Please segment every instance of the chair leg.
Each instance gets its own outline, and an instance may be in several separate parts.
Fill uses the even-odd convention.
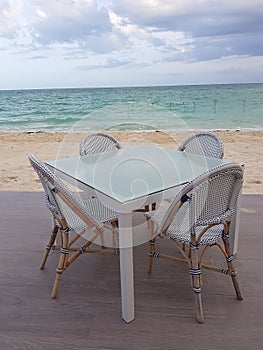
[[[67,260],[69,252],[68,244],[69,242],[68,231],[65,230],[65,232],[62,231],[62,236],[63,240],[62,245],[60,252],[60,256],[57,269],[56,270],[56,275],[51,296],[53,299],[57,297],[58,288],[60,283],[62,273],[66,268],[67,264]]]
[[[204,317],[202,301],[201,291],[199,292],[195,292],[195,296],[196,310],[196,319],[199,323],[203,323],[204,321]]]
[[[229,272],[231,276],[232,281],[236,294],[238,300],[243,300],[243,299],[239,285],[239,284],[236,272],[233,261],[233,255],[231,255],[230,245],[229,238],[229,232],[228,227],[229,229],[229,225],[227,225],[223,233],[223,241],[226,254],[226,259]]]
[[[148,273],[150,274],[152,271],[153,258],[155,250],[155,238],[153,238],[153,233],[154,225],[151,219],[147,221],[148,223],[150,236],[149,239],[149,243],[148,260]]]
[[[118,229],[118,220],[116,220],[112,222],[113,230],[112,236],[113,242],[113,246],[115,251],[115,255],[119,256],[120,255],[119,246]]]
[[[148,262],[148,272],[150,275],[152,271],[153,259],[155,248],[155,239],[153,239],[149,241],[149,245]]]
[[[190,272],[192,279],[192,285],[195,296],[196,312],[196,318],[199,323],[203,323],[204,321],[204,316],[202,300],[201,291],[201,280],[202,276],[201,273],[201,269],[199,269],[198,256],[196,250],[197,249],[193,249],[191,256],[191,265]]]
[[[46,249],[43,255],[40,266],[40,269],[44,269],[47,260],[48,254],[49,256],[50,251],[54,245],[54,243],[56,239],[58,231],[58,228],[56,224],[55,223],[51,233],[49,240],[46,246]]]
[[[243,299],[239,285],[239,283],[236,275],[231,275],[232,282],[235,290],[236,294],[238,300],[243,300]]]

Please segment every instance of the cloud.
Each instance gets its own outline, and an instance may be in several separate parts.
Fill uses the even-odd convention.
[[[67,75],[68,79],[74,79],[73,74],[77,74],[86,84],[85,74],[94,77],[97,85],[98,69],[103,71],[99,82],[108,81],[105,72],[114,80],[124,84],[127,79],[134,83],[141,80],[151,82],[166,81],[170,83],[176,76],[188,82],[195,76],[199,77],[204,75],[194,75],[188,67],[217,67],[219,61],[221,66],[226,65],[227,59],[232,62],[242,56],[242,67],[255,76],[245,64],[254,58],[259,62],[263,55],[262,37],[263,31],[263,0],[142,0],[138,1],[130,0],[0,0],[0,46],[2,54],[0,60],[14,70],[24,69],[26,63],[37,70],[38,65],[43,72],[52,66],[52,73],[58,71],[58,80],[64,78],[67,71],[71,73]],[[45,69],[42,62],[45,57]],[[187,81],[186,74],[191,75]],[[222,68],[222,72],[228,71]]]
[[[56,41],[59,42],[71,42],[84,40],[91,35],[100,35],[111,31],[111,25],[108,14],[105,8],[98,9],[95,1],[73,0],[63,0],[58,1],[35,1],[35,11],[39,18],[40,19],[34,21],[32,25],[40,42],[47,43]]]
[[[26,45],[30,43],[36,49],[41,47],[46,48],[55,43],[63,44],[72,44],[73,48],[77,45],[83,49],[99,53],[119,50],[124,46],[127,39],[124,34],[114,27],[109,16],[109,11],[103,6],[98,7],[96,0],[59,0],[55,1],[45,0],[33,0],[29,2],[21,0],[11,2],[5,1],[0,2],[0,19],[1,23],[0,36],[18,42],[21,37],[21,33],[28,38]],[[20,42],[21,46],[24,43]]]
[[[51,47],[54,43],[62,45],[71,45],[72,50],[80,49],[84,52],[93,52],[99,54],[122,51],[134,58],[132,51],[139,52],[139,46],[146,48],[146,53],[155,50],[157,58],[159,54],[166,55],[163,59],[187,60],[210,59],[236,54],[262,55],[261,37],[263,30],[263,4],[261,0],[253,0],[249,2],[242,0],[223,0],[219,1],[209,0],[141,0],[137,2],[130,0],[114,0],[110,8],[110,1],[80,0],[33,0],[29,1],[17,0],[0,2],[0,19],[3,24],[0,29],[0,36],[7,38],[11,38],[17,46],[25,46],[37,49]],[[253,45],[246,42],[248,38]]]
[[[181,40],[181,50],[176,58],[195,59],[207,55],[207,59],[209,59],[236,54],[262,55],[262,49],[261,38],[263,31],[263,2],[259,0],[243,1],[245,0],[223,0],[219,1],[203,0],[169,0],[165,1],[157,0],[141,0],[138,4],[131,0],[115,0],[113,7],[114,11],[120,16],[127,18],[132,23],[144,29],[153,37],[162,33],[181,33],[185,40]],[[175,37],[174,43],[171,48],[176,47],[177,41]],[[252,38],[253,45],[246,43]],[[190,39],[192,39],[192,45],[189,46]],[[191,53],[189,56],[189,48],[191,48]],[[167,48],[165,44],[162,47]],[[184,41],[185,46],[182,45]]]
[[[263,26],[262,20],[263,8],[263,4],[261,0],[253,0],[249,1],[243,0],[222,0],[218,1],[214,0],[165,0],[141,0],[139,3],[132,0],[114,0],[113,10],[120,16],[128,18],[132,22],[142,26],[157,28],[160,30],[171,30],[187,32],[191,32],[193,37],[201,36],[205,36],[209,33],[212,35],[217,35],[248,31],[252,32],[262,30]]]
[[[34,55],[36,56],[32,56],[31,59],[34,60],[39,60],[48,58],[48,56],[40,55]]]
[[[77,69],[80,70],[84,71],[87,70],[99,69],[103,68],[104,69],[120,67],[128,65],[131,62],[127,60],[121,60],[109,58],[105,61],[107,62],[102,63],[86,65],[78,66]]]
[[[196,60],[209,60],[229,56],[241,56],[245,55],[252,56],[263,56],[263,48],[260,44],[262,35],[256,34],[247,33],[245,34],[240,34],[232,35],[229,37],[220,36],[212,38],[202,38],[195,41],[195,45],[194,54]]]
[[[21,15],[23,11],[23,0],[11,1],[4,0],[0,0],[0,36],[8,37],[15,33],[18,27],[19,29],[21,22]]]

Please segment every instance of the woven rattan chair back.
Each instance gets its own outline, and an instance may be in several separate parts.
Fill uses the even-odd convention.
[[[231,276],[232,280],[238,300],[242,300],[242,298],[233,263],[233,256],[230,249],[229,232],[231,220],[237,209],[238,198],[242,187],[243,177],[243,168],[235,163],[222,165],[198,177],[181,189],[164,212],[148,213],[150,232],[149,262],[148,271],[151,272],[152,268],[152,260],[154,256],[159,257],[174,261],[188,264],[196,299],[196,318],[201,324],[204,320],[204,316],[201,295],[202,268],[222,273]],[[156,253],[155,247],[155,237],[160,237],[167,236],[172,240],[182,256],[182,258]],[[217,246],[224,255],[227,264],[227,268],[217,267],[203,263],[204,256],[207,248],[213,246]],[[185,250],[188,246],[188,252]]]
[[[96,198],[94,198],[83,201],[79,198],[58,178],[43,164],[34,156],[30,154],[29,159],[30,163],[37,174],[43,186],[45,193],[45,201],[53,216],[55,226],[53,230],[42,259],[40,268],[43,269],[48,255],[51,249],[56,248],[60,250],[60,257],[52,293],[52,298],[56,298],[62,272],[82,253],[108,253],[116,254],[117,248],[117,216],[115,212],[101,204]],[[112,232],[113,244],[114,249],[106,249],[104,244],[105,242],[104,238],[105,228],[108,232]],[[55,242],[58,231],[60,235],[61,244],[56,247]],[[100,248],[90,249],[92,243],[100,244]]]
[[[81,141],[80,144],[80,155],[82,156],[84,155],[97,153],[106,152],[113,150],[119,149],[122,147],[121,146],[117,139],[110,135],[103,133],[96,133],[84,137]]]
[[[103,225],[95,220],[86,209],[79,199],[65,186],[63,182],[59,179],[43,164],[35,157],[32,155],[28,157],[33,168],[36,172],[39,177],[41,182],[43,185],[46,195],[46,203],[51,211],[56,213],[57,219],[61,222],[67,218],[70,223],[70,226],[86,226],[100,230],[102,229]]]
[[[212,224],[218,224],[224,220],[228,220],[235,213],[237,201],[243,181],[243,171],[242,167],[236,164],[227,164],[218,167],[206,173],[195,179],[184,187],[176,196],[171,203],[159,227],[160,232],[166,232],[167,229],[171,224],[179,210],[186,210],[181,208],[181,206],[187,206],[188,208],[189,222],[193,230],[195,226],[202,226]],[[186,200],[182,202],[182,198]]]
[[[209,132],[202,132],[192,135],[181,143],[178,148],[178,150],[207,156],[218,158],[223,158],[223,153],[224,155],[222,141],[219,136],[213,133]]]

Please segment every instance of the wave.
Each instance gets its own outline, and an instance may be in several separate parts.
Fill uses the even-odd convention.
[[[3,125],[8,125],[13,124],[13,126],[16,125],[29,125],[40,124],[47,125],[51,124],[53,125],[66,124],[70,124],[75,123],[81,120],[82,120],[82,118],[74,117],[59,117],[61,118],[54,117],[48,117],[50,118],[45,118],[25,119],[14,119],[11,121],[6,119],[1,121],[0,119],[0,126]]]

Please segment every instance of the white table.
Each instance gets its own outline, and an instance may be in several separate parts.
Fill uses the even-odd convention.
[[[144,144],[109,152],[79,157],[61,159],[45,162],[50,169],[70,183],[98,198],[119,213],[120,272],[122,307],[122,317],[127,322],[134,320],[134,292],[133,269],[133,247],[137,243],[133,241],[132,212],[137,209],[154,202],[158,202],[173,195],[179,186],[188,182],[205,171],[221,164],[230,163],[225,160],[201,156],[164,148],[149,144]]]

